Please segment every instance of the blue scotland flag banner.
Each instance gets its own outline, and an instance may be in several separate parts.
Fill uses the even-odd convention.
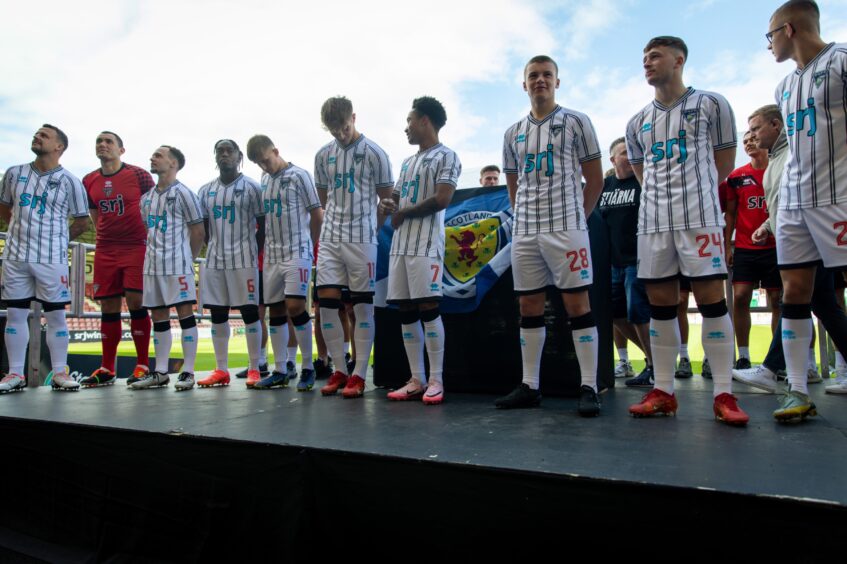
[[[443,313],[467,313],[476,309],[488,291],[511,265],[510,260],[512,213],[506,187],[463,189],[455,192],[452,202],[445,212],[445,244],[443,278],[443,297],[440,308]],[[375,303],[376,307],[385,307],[390,245],[393,232],[390,221],[386,221],[379,234]]]

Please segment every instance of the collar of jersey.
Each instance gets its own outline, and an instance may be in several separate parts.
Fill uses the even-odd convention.
[[[63,169],[62,164],[53,169],[43,172],[39,172],[37,168],[34,165],[34,161],[29,164],[31,171],[37,176],[42,176],[51,175]]]
[[[222,188],[228,188],[238,183],[238,181],[242,179],[243,177],[243,173],[239,173],[239,174],[231,183],[227,184],[223,184],[219,176],[217,179],[216,179]]]
[[[534,118],[531,112],[528,115],[530,121],[534,124],[541,124],[545,122],[557,113],[557,112],[563,108],[557,104],[553,110],[543,118],[540,121]]]
[[[171,188],[180,184],[180,182],[181,181],[175,180],[175,182],[168,186],[165,190],[159,191],[158,185],[155,186],[154,189],[159,195],[167,193]]]
[[[110,178],[115,176],[121,172],[122,171],[123,171],[126,165],[125,163],[121,162],[121,165],[118,170],[111,174],[107,174],[103,173],[102,168],[99,171],[101,176],[105,178]]]
[[[684,94],[679,98],[670,106],[665,106],[658,101],[654,99],[653,104],[659,109],[663,111],[668,111],[672,109],[680,104],[690,96],[694,91],[693,87],[689,86]]]
[[[441,144],[440,142],[425,150],[420,151],[416,154],[419,156],[427,153],[433,150],[442,146],[442,142]]]
[[[803,69],[795,68],[795,74],[799,76],[803,74],[806,70],[814,66],[814,63],[825,54],[834,46],[835,46],[835,42],[830,43],[823,49],[810,61],[805,65]]]
[[[341,150],[345,152],[351,148],[355,147],[357,145],[365,138],[364,134],[360,134],[358,139],[344,147],[341,147],[337,140],[335,140],[336,144]]]
[[[293,166],[293,163],[289,162],[288,162],[286,167],[283,168],[271,175],[271,178],[276,179],[280,177]]]

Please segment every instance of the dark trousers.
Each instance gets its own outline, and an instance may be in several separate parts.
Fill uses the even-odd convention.
[[[847,358],[847,316],[835,300],[834,277],[833,272],[818,266],[815,276],[815,281],[811,301],[811,309],[815,316],[821,321],[838,351]],[[782,342],[782,317],[779,321],[768,352],[763,362],[766,367],[774,372],[785,369],[785,360]],[[826,364],[826,358],[821,361]]]

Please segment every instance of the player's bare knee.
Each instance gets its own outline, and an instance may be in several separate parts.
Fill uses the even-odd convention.
[[[287,313],[289,318],[293,319],[301,314],[305,312],[306,306],[306,302],[305,298],[297,298],[287,297],[285,304]]]
[[[106,314],[121,313],[121,297],[119,296],[114,297],[104,298],[100,300],[100,307],[102,313]],[[128,309],[139,309],[141,304],[139,299],[138,307]],[[129,304],[129,300],[127,300],[128,306]]]
[[[538,293],[519,296],[519,305],[520,315],[523,317],[534,317],[539,315],[543,315],[545,305],[546,295],[543,291]]]

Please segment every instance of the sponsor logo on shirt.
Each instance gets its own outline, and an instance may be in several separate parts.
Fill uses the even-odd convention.
[[[519,134],[518,136],[517,134],[516,141],[518,143],[525,142],[526,140],[526,135],[524,134]]]
[[[641,129],[642,132],[650,131],[652,128],[652,124],[648,122],[643,125]]]
[[[336,158],[335,156],[331,156],[329,157],[328,158],[328,164],[332,164],[336,163]]]

